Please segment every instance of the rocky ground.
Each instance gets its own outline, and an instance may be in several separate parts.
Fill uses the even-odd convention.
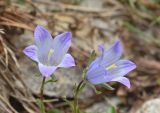
[[[81,78],[81,74],[83,69],[87,64],[89,58],[89,54],[94,48],[99,55],[97,45],[102,43],[109,47],[115,40],[119,39],[122,41],[124,48],[124,58],[128,58],[137,63],[137,70],[129,75],[132,84],[132,88],[128,89],[118,84],[111,84],[116,90],[111,92],[98,87],[96,88],[104,92],[100,95],[95,95],[94,91],[90,88],[86,88],[81,97],[81,108],[89,112],[94,112],[106,113],[106,109],[111,105],[116,107],[118,113],[158,113],[159,94],[160,90],[159,86],[160,74],[160,38],[159,13],[160,5],[155,3],[142,0],[135,2],[128,0],[126,2],[119,0],[120,1],[112,0],[114,1],[106,0],[62,0],[59,2],[52,0],[43,1],[43,0],[32,1],[28,0],[26,2],[22,0],[20,4],[17,0],[10,1],[12,3],[0,2],[1,8],[0,12],[3,16],[0,17],[0,29],[3,29],[4,33],[1,33],[1,47],[0,51],[1,55],[1,67],[0,90],[0,113],[2,108],[2,113],[9,113],[16,112],[24,113],[28,112],[33,113],[38,112],[37,106],[35,104],[35,99],[39,94],[40,90],[41,78],[37,77],[39,74],[36,64],[26,57],[22,52],[24,48],[32,43],[34,39],[33,34],[34,27],[38,24],[42,25],[49,29],[54,36],[61,32],[67,31],[71,31],[73,34],[72,46],[70,50],[71,54],[76,58],[77,67],[70,69],[59,69],[55,74],[58,80],[56,83],[48,84],[45,88],[45,94],[46,98],[59,98],[66,96],[72,98],[73,83],[78,83]],[[55,103],[47,104],[48,108],[53,106],[66,112],[69,112],[67,108],[62,101]],[[15,106],[18,103],[20,107]],[[146,101],[149,99],[153,99],[154,100]]]

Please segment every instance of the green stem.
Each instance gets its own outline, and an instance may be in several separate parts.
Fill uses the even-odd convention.
[[[45,111],[45,106],[44,105],[43,101],[44,99],[43,94],[44,90],[45,80],[46,78],[44,76],[43,78],[40,90],[40,99],[43,105],[42,105],[44,108],[43,107],[44,110],[40,111],[43,113],[47,113]]]
[[[41,88],[40,97],[43,102],[44,97],[43,96],[44,89],[45,79],[47,78],[43,77],[42,84],[41,83]]]
[[[80,89],[84,82],[84,80],[82,80],[78,85],[76,89],[76,91],[74,97],[74,113],[78,113],[78,110],[77,112],[78,108],[77,110],[78,106],[78,96]]]

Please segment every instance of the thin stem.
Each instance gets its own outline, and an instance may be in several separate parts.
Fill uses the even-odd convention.
[[[44,98],[43,95],[44,89],[45,79],[47,78],[43,77],[42,84],[41,83],[41,87],[40,91],[41,89],[40,96],[42,103]]]
[[[84,80],[82,80],[78,85],[76,89],[75,95],[73,96],[75,96],[74,99],[74,113],[77,113],[78,103],[78,95],[81,87],[84,82]]]
[[[43,78],[40,90],[40,99],[42,103],[41,109],[42,107],[42,113],[45,113],[45,107],[43,101],[44,99],[43,94],[44,90],[45,80],[46,78],[44,76]]]

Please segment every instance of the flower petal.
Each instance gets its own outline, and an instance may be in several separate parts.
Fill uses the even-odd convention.
[[[121,58],[122,52],[122,46],[120,41],[119,41],[115,42],[115,43],[110,49],[102,51],[103,53],[102,54],[103,58],[100,65],[106,67],[112,64],[118,60],[119,60],[120,56]]]
[[[103,53],[105,50],[105,46],[102,44],[98,46],[99,50]]]
[[[127,74],[131,71],[135,69],[136,67],[136,65],[132,62],[128,60],[120,60],[114,64],[117,66],[116,68],[109,71],[110,73],[113,77],[113,79],[121,77]]]
[[[74,66],[75,66],[75,62],[73,57],[69,54],[66,54],[62,61],[58,67],[62,67],[67,68]]]
[[[42,76],[48,77],[52,75],[57,68],[58,67],[52,66],[47,66],[40,63],[38,64],[39,68],[40,72],[41,72]]]
[[[60,63],[63,59],[68,50],[71,45],[71,40],[72,36],[71,32],[67,32],[63,33],[55,37],[53,41],[52,48],[54,51],[54,53],[50,60],[52,65],[56,65],[60,64]]]
[[[38,48],[38,58],[41,63],[46,64],[48,60],[48,55],[51,48],[51,47],[53,40],[51,35],[45,28],[41,26],[37,26],[35,29],[34,35],[35,37],[35,43]]]
[[[38,48],[34,45],[31,45],[27,47],[23,50],[24,54],[31,58],[33,60],[38,62],[37,49]]]
[[[98,67],[102,59],[102,57],[99,57],[97,58],[93,61],[92,62],[89,67],[89,68],[88,72],[94,70],[96,67],[97,69],[97,65]]]
[[[129,88],[130,88],[131,84],[130,86],[130,82],[128,78],[124,77],[121,77],[114,79],[111,81],[116,81],[121,83]]]
[[[52,40],[52,36],[51,35],[47,30],[48,29],[46,29],[42,26],[38,25],[35,29],[34,34],[36,46],[39,47],[44,46],[42,45],[46,44]]]
[[[106,69],[100,66],[98,66],[94,68],[95,69],[91,71],[89,70],[86,74],[86,76],[87,80],[93,84],[99,84],[107,82],[111,80],[112,78],[107,74],[109,73],[105,70]]]

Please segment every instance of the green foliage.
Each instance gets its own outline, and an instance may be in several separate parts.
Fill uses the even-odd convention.
[[[153,20],[151,24],[152,26],[156,24],[160,24],[160,16],[157,17]]]
[[[79,93],[82,92],[86,85],[86,84],[87,83],[83,82],[79,89]]]
[[[107,110],[106,113],[117,113],[115,107],[114,106],[110,106]],[[101,113],[99,112],[83,112],[86,113]]]
[[[40,78],[42,76],[40,74],[36,73],[35,76],[36,78]]]
[[[84,0],[53,0],[51,1],[56,1],[65,3],[70,4],[79,4]]]
[[[89,66],[91,62],[95,59],[96,55],[96,54],[95,50],[93,50],[90,56],[88,64]]]
[[[86,84],[93,89],[96,94],[101,94],[102,92],[97,90],[95,86],[89,83]]]
[[[23,5],[23,3],[24,5],[26,1],[24,0],[18,0],[18,3]]]
[[[108,90],[114,90],[114,88],[113,88],[108,84],[105,83],[105,84],[96,85],[102,87]],[[97,90],[95,86],[89,83],[86,84],[93,89],[96,94],[101,94],[102,92]]]
[[[45,111],[45,107],[43,102],[39,99],[38,98],[36,102],[39,107],[41,112],[43,113],[47,113]]]
[[[46,113],[60,113],[62,112],[57,109],[51,109]]]
[[[158,39],[157,39],[150,34],[151,35],[147,34],[137,27],[133,25],[128,22],[124,22],[124,26],[126,26],[130,31],[134,32],[140,36],[138,37],[148,42],[150,42],[154,43],[158,46],[160,47],[160,40]]]
[[[160,79],[159,79],[156,81],[159,86],[160,86]]]
[[[88,69],[88,67],[87,67],[83,69],[82,76],[84,78],[86,73]]]
[[[47,80],[45,83],[45,84],[50,83],[58,82],[57,81],[57,80],[54,74],[53,76],[52,74],[51,79]]]
[[[73,106],[73,102],[68,100],[67,99],[64,95],[63,100],[64,102],[65,100],[66,104],[68,104],[72,112]]]
[[[107,111],[106,113],[117,113],[115,107],[111,106],[110,106]]]
[[[149,0],[153,3],[160,3],[160,0]]]
[[[90,55],[87,67],[85,68],[84,69],[82,73],[82,77],[84,78],[86,73],[88,69],[88,67],[95,58],[96,57],[96,53],[94,49]]]
[[[98,85],[102,87],[103,87],[108,90],[114,90],[114,88],[112,88],[109,84],[105,83],[103,84]]]

